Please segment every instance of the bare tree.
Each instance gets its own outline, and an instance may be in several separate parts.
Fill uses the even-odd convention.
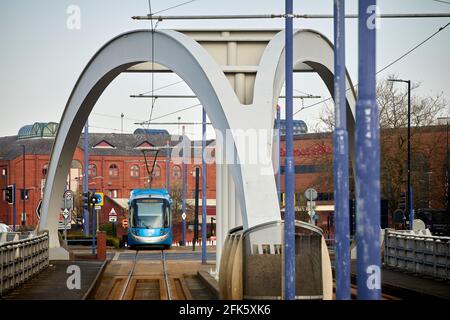
[[[446,183],[442,173],[442,159],[444,159],[446,135],[438,132],[442,131],[440,127],[432,128],[424,128],[437,124],[438,118],[449,114],[449,106],[442,93],[432,96],[421,96],[413,93],[420,87],[420,83],[413,83],[411,89],[411,131],[412,161],[411,174],[414,193],[414,207],[428,206],[435,207],[443,206],[441,200],[446,196],[441,194],[443,189],[442,185]],[[381,190],[383,198],[389,200],[389,206],[391,210],[397,208],[399,193],[406,190],[407,166],[407,152],[408,94],[406,86],[398,86],[386,79],[398,79],[398,75],[392,74],[380,80],[377,86],[377,101],[379,109],[380,125],[381,171]],[[317,127],[330,131],[334,130],[334,105],[326,104],[320,116],[321,124]],[[435,199],[430,199],[433,192]]]

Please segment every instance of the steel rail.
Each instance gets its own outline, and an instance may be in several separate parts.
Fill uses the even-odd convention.
[[[172,297],[170,288],[170,284],[167,272],[167,268],[166,264],[165,253],[163,249],[161,252],[161,257],[163,265],[164,278],[167,292],[167,296],[169,300],[172,300]]]
[[[139,250],[136,250],[135,256],[132,267],[128,275],[126,282],[124,286],[120,297],[119,300],[124,300],[125,295],[130,283],[131,279],[131,278],[133,275],[137,261],[137,257],[139,252]]]

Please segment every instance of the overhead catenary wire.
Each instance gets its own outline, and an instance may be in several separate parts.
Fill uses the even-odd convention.
[[[159,21],[168,20],[211,20],[244,19],[276,19],[278,18],[283,19],[288,16],[285,14],[257,14],[235,15],[183,15],[161,16],[156,16],[153,14],[142,16],[132,16],[132,20],[155,20]],[[450,13],[396,13],[394,14],[380,14],[376,15],[376,18],[404,19],[417,18],[446,18],[450,17]],[[334,15],[330,14],[293,14],[288,17],[299,19],[332,19]],[[348,14],[344,17],[353,19],[358,18],[358,14]]]
[[[177,5],[172,6],[167,8],[153,13],[153,15],[164,12],[170,10],[183,6],[190,3],[198,1],[199,0],[189,0],[191,1],[187,1]]]
[[[170,84],[159,87],[153,90],[153,92],[157,92],[156,91],[164,89],[175,85],[184,82],[184,80],[182,80],[172,83],[170,83]],[[152,90],[148,91],[137,95],[144,95],[152,92]]]
[[[201,103],[200,103],[193,105],[176,111],[165,114],[153,119],[153,120],[157,120],[174,114],[184,111],[188,110],[201,105]],[[146,122],[141,122],[139,123],[134,123],[140,125],[141,125]]]
[[[450,25],[450,22],[445,25],[441,27],[435,32],[415,46],[387,65],[381,69],[376,72],[376,74],[378,74],[384,71],[414,51],[427,42],[431,39]],[[310,105],[303,107],[294,113],[294,115],[304,110],[315,106],[325,102],[332,99],[332,97],[328,98],[320,101]],[[357,88],[358,84],[354,84],[353,88]],[[347,87],[346,92],[352,89],[352,88],[348,88]]]

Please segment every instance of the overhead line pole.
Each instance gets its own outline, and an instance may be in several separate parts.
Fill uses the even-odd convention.
[[[376,97],[376,24],[375,16],[377,0],[359,0],[359,15],[358,52],[359,59],[358,66],[360,86],[356,108],[356,137],[355,141],[356,149],[356,201],[357,209],[356,214],[357,272],[358,299],[367,300],[379,300],[381,296],[381,286],[380,227],[380,152],[379,129],[379,118]]]
[[[202,128],[202,228],[202,264],[206,264],[207,261],[206,252],[207,223],[206,218],[207,201],[206,186],[207,181],[206,176],[206,112],[204,107],[202,113],[202,123],[203,121]]]
[[[336,257],[335,261],[336,279],[336,300],[348,300],[351,298],[350,293],[350,254],[349,215],[349,179],[348,170],[349,166],[348,153],[348,135],[346,119],[347,112],[346,103],[346,75],[345,52],[345,22],[344,18],[345,10],[345,0],[334,0],[334,41],[335,45],[334,56],[334,90],[335,112],[335,129],[333,134],[334,160],[334,187],[335,209],[335,247]]]
[[[167,141],[166,144],[166,188],[169,194],[170,194],[170,148],[169,141]]]
[[[182,238],[183,246],[186,245],[186,186],[187,182],[186,175],[186,159],[188,155],[188,151],[190,155],[190,149],[186,148],[186,144],[187,144],[185,132],[185,128],[184,126],[182,127],[183,145],[182,170]]]
[[[84,193],[89,192],[88,187],[89,189],[88,182],[88,175],[89,157],[88,152],[89,154],[89,148],[88,137],[89,135],[88,130],[89,126],[88,121],[87,119],[86,122],[84,130],[84,172],[83,187]],[[89,216],[90,212],[89,207],[84,207],[84,235],[87,237],[89,234]]]
[[[293,22],[292,18],[293,6],[293,0],[285,0],[285,73],[286,113],[286,133],[285,180],[286,206],[284,220],[284,300],[294,300],[296,295],[295,281],[296,277],[295,258],[295,223],[294,200],[294,169],[293,146],[293,101],[292,97],[293,93]]]

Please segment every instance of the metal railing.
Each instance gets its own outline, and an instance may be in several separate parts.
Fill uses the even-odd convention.
[[[421,234],[417,234],[413,232],[407,232],[395,231],[386,229],[384,243],[384,264],[389,267],[397,268],[417,274],[424,275],[447,280],[450,279],[450,237],[440,237]]]
[[[0,296],[1,296],[24,282],[46,268],[49,264],[49,243],[48,234],[44,233],[35,237],[31,237],[26,239],[0,244]]]

